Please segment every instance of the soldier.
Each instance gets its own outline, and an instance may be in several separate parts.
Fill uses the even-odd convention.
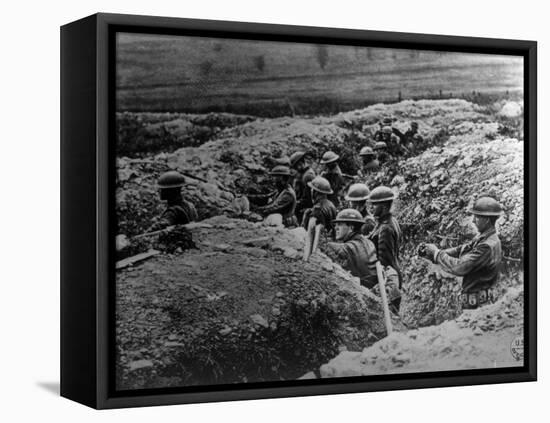
[[[156,222],[150,227],[148,231],[155,231],[170,226],[180,224],[185,224],[198,219],[197,212],[193,204],[183,199],[181,189],[185,182],[185,177],[177,171],[168,171],[161,175],[158,181],[157,185],[159,189],[160,199],[167,202],[167,208]]]
[[[410,127],[401,137],[401,143],[406,146],[409,151],[413,153],[421,146],[423,142],[423,138],[418,132],[418,122],[411,122]]]
[[[473,222],[479,233],[472,241],[457,247],[440,250],[433,244],[420,245],[419,253],[439,265],[446,271],[454,275],[463,277],[461,301],[463,309],[474,309],[496,299],[494,287],[498,279],[498,272],[502,256],[501,243],[494,225],[502,213],[502,208],[496,200],[490,197],[480,197],[469,211],[473,216]]]
[[[305,211],[303,217],[302,226],[307,229],[310,218],[316,218],[316,223],[321,224],[327,229],[327,232],[331,233],[333,228],[332,223],[337,213],[336,207],[327,197],[333,193],[329,182],[325,178],[318,176],[306,184],[310,187],[313,204],[312,208]]]
[[[389,126],[382,127],[382,139],[381,141],[385,142],[388,149],[389,154],[393,156],[403,155],[406,150],[400,142],[399,137],[393,133],[393,129]]]
[[[383,164],[387,162],[389,158],[387,147],[386,143],[382,141],[379,141],[375,143],[374,150],[377,156],[377,160],[379,161],[379,164]]]
[[[311,190],[307,184],[314,179],[315,173],[307,161],[306,153],[302,151],[299,151],[292,154],[290,158],[290,165],[295,171],[293,186],[296,194],[297,203],[296,208],[296,215],[299,222],[302,219],[304,210],[312,207]]]
[[[376,226],[369,237],[376,247],[378,259],[385,270],[386,276],[386,287],[388,294],[390,306],[396,313],[399,309],[401,299],[401,295],[400,291],[402,283],[402,279],[399,261],[399,247],[401,239],[401,230],[399,224],[396,219],[392,214],[391,209],[395,196],[391,189],[385,186],[379,186],[371,191],[367,201],[371,204],[373,214],[376,220]]]
[[[303,216],[302,225],[306,230],[307,235],[304,250],[304,260],[308,260],[309,256],[316,250],[319,240],[321,229],[324,228],[326,236],[333,237],[333,220],[335,219],[337,212],[336,208],[332,202],[326,197],[333,193],[329,182],[321,176],[317,176],[307,184],[311,189],[311,195],[314,204],[312,208],[305,211]]]
[[[291,175],[290,170],[287,166],[282,165],[278,165],[274,167],[270,173],[275,178],[275,183],[278,193],[275,199],[271,203],[259,208],[258,212],[264,216],[267,216],[271,214],[281,214],[283,219],[283,224],[288,227],[297,226],[298,223],[295,215],[296,201],[296,195],[290,183],[290,179]]]
[[[362,160],[362,167],[361,172],[362,176],[366,176],[370,174],[378,172],[380,168],[380,162],[375,158],[376,154],[373,149],[369,146],[364,146],[360,151],[359,155]]]
[[[374,137],[374,141],[384,141],[385,138],[383,132],[383,128],[389,126],[390,128],[393,123],[393,119],[390,117],[384,117],[382,121],[379,122],[379,129],[375,132]]]
[[[353,275],[359,278],[362,285],[369,289],[377,285],[376,261],[377,261],[375,245],[366,236],[361,233],[361,229],[364,224],[363,218],[357,210],[353,209],[345,209],[340,211],[333,221],[335,228],[337,242],[328,242],[329,255],[334,255],[336,261]]]
[[[321,173],[321,176],[326,179],[329,183],[333,193],[328,196],[328,199],[333,203],[336,208],[338,208],[340,204],[340,200],[339,198],[341,191],[345,184],[345,181],[340,168],[337,163],[339,156],[331,151],[327,151],[329,152],[324,153],[321,160],[321,164],[326,165],[326,170]]]
[[[350,208],[358,211],[361,215],[364,221],[360,231],[363,235],[367,235],[371,233],[375,226],[375,222],[373,217],[370,213],[367,206],[367,201],[369,194],[368,186],[362,183],[358,183],[350,186],[346,195],[345,199],[350,202]]]

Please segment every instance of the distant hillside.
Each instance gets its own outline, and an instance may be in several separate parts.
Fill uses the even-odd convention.
[[[333,112],[355,108],[378,102],[391,102],[406,98],[463,97],[472,95],[473,90],[485,94],[521,93],[523,84],[523,62],[519,57],[340,46],[326,46],[292,43],[133,34],[119,34],[117,48],[117,110],[177,111],[192,112],[223,111],[269,116]]]

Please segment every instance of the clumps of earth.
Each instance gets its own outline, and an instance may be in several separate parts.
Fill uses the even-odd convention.
[[[443,248],[460,244],[474,236],[465,208],[480,194],[494,195],[505,206],[505,215],[498,224],[505,257],[499,286],[500,304],[481,308],[505,320],[507,307],[519,308],[523,278],[523,121],[522,103],[503,102],[483,107],[463,100],[422,100],[375,106],[327,117],[290,117],[267,119],[233,115],[122,114],[119,118],[139,125],[140,138],[158,141],[159,131],[178,135],[178,142],[166,149],[150,150],[146,141],[142,150],[118,155],[116,188],[118,232],[130,237],[146,232],[152,220],[163,211],[155,183],[160,173],[173,168],[186,174],[185,196],[197,206],[200,221],[141,243],[140,250],[156,249],[162,252],[145,261],[117,271],[117,387],[122,389],[294,379],[304,375],[330,377],[364,374],[357,357],[369,348],[383,348],[367,359],[375,374],[429,366],[428,358],[441,359],[440,367],[470,368],[463,358],[471,351],[485,351],[483,345],[507,345],[506,337],[514,337],[524,327],[521,318],[514,327],[494,322],[465,327],[460,319],[473,313],[460,310],[459,297],[461,279],[448,274],[415,254],[419,242],[433,242]],[[343,156],[342,171],[353,175],[357,169],[356,153],[378,129],[377,121],[386,114],[395,117],[394,126],[404,132],[413,119],[426,141],[419,154],[396,162],[375,180],[391,186],[398,195],[395,206],[405,237],[400,251],[405,280],[400,316],[393,316],[396,332],[386,339],[379,300],[320,251],[307,263],[302,262],[303,229],[284,229],[278,221],[260,222],[234,209],[245,194],[257,203],[272,190],[267,172],[276,160],[303,148],[317,158],[330,148]],[[185,140],[197,123],[216,129],[200,142]],[[349,371],[329,370],[336,359],[340,369],[349,361]],[[414,356],[424,348],[421,362],[415,363]],[[449,332],[444,344],[435,341]],[[481,322],[481,314],[475,314],[473,321]],[[481,368],[489,359],[478,359]]]

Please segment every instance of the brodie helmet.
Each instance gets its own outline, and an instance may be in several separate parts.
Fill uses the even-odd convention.
[[[347,193],[344,200],[351,201],[363,201],[368,199],[370,191],[366,185],[362,183],[355,183],[357,184],[352,184],[349,188]]]
[[[333,191],[328,180],[320,176],[316,176],[314,179],[307,183],[308,186],[315,191],[325,194],[331,194],[334,192]]]

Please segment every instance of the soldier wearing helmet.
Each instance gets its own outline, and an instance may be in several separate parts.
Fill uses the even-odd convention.
[[[336,153],[329,151],[324,153],[321,160],[321,164],[325,165],[325,169],[320,175],[329,182],[333,193],[328,196],[328,199],[338,208],[340,204],[340,200],[339,198],[341,191],[345,185],[345,181],[338,163],[339,156]]]
[[[328,198],[329,195],[333,194],[329,181],[321,176],[317,176],[311,181],[307,183],[311,190],[311,195],[313,203],[313,207],[305,211],[302,222],[303,228],[308,228],[310,219],[315,218],[316,223],[322,225],[331,234],[333,227],[332,222],[336,216],[337,211],[335,206]]]
[[[415,153],[422,146],[423,142],[423,138],[418,132],[418,122],[411,122],[410,127],[401,138],[402,145],[403,143],[411,153]]]
[[[350,186],[346,195],[345,198],[350,204],[350,208],[358,211],[361,215],[364,221],[364,223],[361,228],[361,233],[364,235],[368,235],[374,229],[375,223],[373,216],[371,215],[367,206],[367,200],[370,192],[366,184],[361,183],[357,183]]]
[[[374,150],[369,146],[364,146],[360,151],[359,156],[361,157],[362,163],[361,176],[367,176],[370,174],[378,172],[380,168],[380,162],[376,158],[376,154]]]
[[[270,203],[265,206],[259,208],[258,212],[264,216],[267,216],[271,214],[281,214],[283,219],[283,224],[288,227],[297,226],[298,223],[295,215],[296,199],[296,194],[290,183],[291,174],[288,166],[282,165],[277,165],[271,170],[270,174],[274,179],[278,193],[275,199]]]
[[[390,130],[391,129],[393,122],[393,118],[389,116],[385,116],[382,120],[379,121],[379,128],[375,133],[373,137],[374,141],[384,141],[384,137],[383,130],[384,127],[390,127]]]
[[[498,279],[498,273],[502,256],[501,243],[495,228],[496,222],[502,214],[502,209],[498,201],[490,197],[480,197],[474,204],[472,208],[468,210],[473,216],[473,222],[479,233],[472,241],[457,247],[440,250],[433,244],[420,245],[419,254],[426,257],[435,263],[440,265],[444,270],[454,275],[463,277],[461,298],[463,308],[468,309],[476,308],[489,302],[493,302],[496,296],[493,289]]]
[[[298,221],[301,221],[304,210],[312,207],[311,191],[307,184],[315,178],[315,173],[307,161],[307,154],[302,151],[297,151],[290,156],[290,165],[295,171],[293,186],[296,194],[297,203],[296,208],[296,214]]]
[[[395,156],[402,155],[406,150],[402,144],[398,136],[394,133],[394,129],[390,126],[386,126],[382,128],[382,134],[381,141],[385,142],[390,155]]]
[[[375,245],[378,259],[385,270],[386,274],[386,288],[388,291],[390,305],[395,311],[399,310],[401,299],[400,291],[402,283],[402,279],[399,258],[399,248],[402,235],[399,223],[391,213],[391,209],[395,196],[393,192],[389,187],[383,186],[379,186],[372,190],[369,195],[368,200],[372,208],[372,212],[376,221],[376,226],[369,236],[369,238]]]
[[[198,219],[198,214],[193,204],[183,199],[181,189],[185,182],[185,177],[177,171],[168,171],[161,175],[157,184],[161,200],[166,201],[167,205],[166,209],[160,217],[148,230],[151,231],[162,229],[169,226],[180,224],[185,224]]]
[[[353,275],[359,278],[362,285],[370,289],[377,285],[376,263],[377,259],[374,245],[366,236],[361,233],[361,229],[364,224],[364,219],[360,212],[354,209],[345,209],[340,211],[333,221],[335,226],[336,242],[328,242],[328,247],[329,253],[343,268],[347,270]]]
[[[377,155],[377,160],[378,158],[379,163],[386,163],[389,158],[388,152],[387,145],[384,141],[380,141],[376,142],[373,149]]]

